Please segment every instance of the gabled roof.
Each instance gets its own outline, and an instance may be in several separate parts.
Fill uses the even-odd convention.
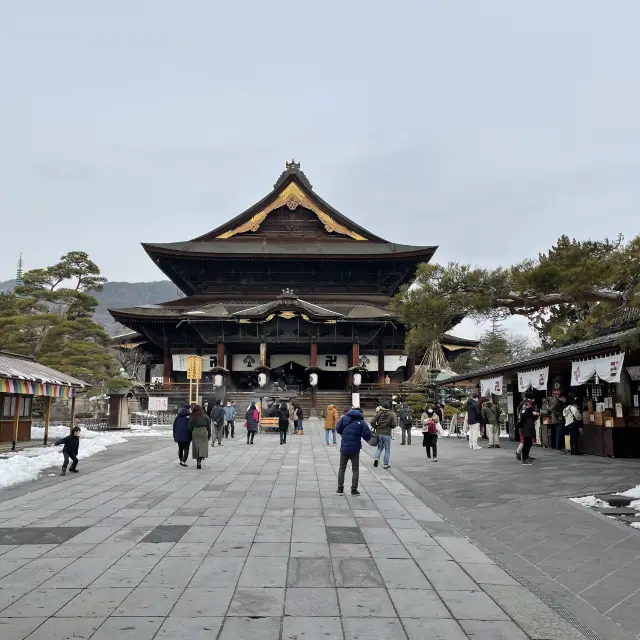
[[[314,212],[325,226],[328,233],[335,233],[359,241],[387,242],[345,216],[314,192],[311,184],[304,173],[300,169],[300,164],[293,161],[286,164],[285,170],[276,183],[272,191],[245,211],[212,231],[193,239],[194,242],[205,242],[217,239],[227,239],[243,233],[257,230],[272,210],[287,205],[291,210],[301,206]]]
[[[31,357],[0,351],[0,377],[10,379],[23,380],[40,383],[47,383],[75,387],[83,387],[90,386],[86,382],[74,377],[38,363]]]

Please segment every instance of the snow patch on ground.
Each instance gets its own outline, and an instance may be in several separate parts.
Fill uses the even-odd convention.
[[[633,498],[635,500],[640,500],[640,485],[637,485],[637,486],[624,492],[621,492],[615,495],[620,495]]]
[[[609,507],[608,503],[592,495],[588,496],[573,498],[569,499],[574,502],[583,506],[592,508],[599,507]]]
[[[0,460],[0,490],[9,487],[25,482],[36,479],[43,470],[57,466],[61,466],[63,458],[61,452],[61,447],[50,447],[30,447],[14,453],[9,452],[6,458]],[[131,430],[121,431],[108,431],[102,432],[83,429],[80,434],[80,444],[78,458],[81,460],[105,451],[109,446],[124,443],[129,439],[137,437],[167,437],[172,435],[170,431],[161,432],[146,426],[132,426]],[[58,439],[69,435],[69,427],[61,425],[51,425],[49,429],[49,442],[53,443]],[[31,427],[31,439],[37,441],[42,441],[44,437],[44,427]]]

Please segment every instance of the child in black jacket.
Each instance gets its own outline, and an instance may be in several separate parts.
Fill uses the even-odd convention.
[[[79,440],[80,427],[75,426],[72,430],[71,435],[65,437],[60,439],[55,442],[55,446],[64,445],[62,451],[64,458],[61,474],[62,476],[66,475],[66,471],[69,464],[69,460],[71,459],[72,463],[69,470],[74,473],[78,473],[77,466],[78,462]]]

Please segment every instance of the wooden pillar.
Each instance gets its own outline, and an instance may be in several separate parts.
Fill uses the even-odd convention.
[[[73,395],[71,401],[71,411],[70,428],[70,432],[72,431],[75,425],[76,402],[76,397],[77,396]]]
[[[163,390],[170,390],[171,386],[172,361],[172,357],[169,349],[165,349],[164,353],[163,372]]]
[[[217,346],[217,361],[218,367],[225,367],[225,347],[224,343],[218,343]]]
[[[379,384],[384,384],[385,380],[384,354],[384,349],[381,344],[378,349],[378,380]]]
[[[16,402],[14,418],[13,429],[13,435],[12,450],[15,450],[18,437],[19,426],[20,410],[20,396],[18,395],[14,397],[16,397]]]
[[[352,346],[352,350],[351,365],[353,367],[358,366],[360,362],[360,345],[356,343],[355,342]]]
[[[415,358],[412,356],[408,356],[405,368],[405,379],[406,381],[410,380],[415,373]]]
[[[151,370],[152,366],[150,362],[145,363],[144,381],[145,385],[150,385],[151,383]]]
[[[317,365],[318,349],[318,344],[316,343],[311,343],[310,346],[310,367],[316,367]]]
[[[267,367],[267,344],[265,343],[260,343],[260,366],[263,367]]]
[[[48,442],[48,434],[50,422],[51,408],[51,397],[47,396],[45,399],[45,412],[44,435],[43,444],[46,446]]]

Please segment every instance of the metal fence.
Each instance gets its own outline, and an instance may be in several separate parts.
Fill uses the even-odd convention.
[[[168,412],[135,412],[130,415],[130,424],[138,426],[168,425],[172,425],[175,418],[176,414]]]

